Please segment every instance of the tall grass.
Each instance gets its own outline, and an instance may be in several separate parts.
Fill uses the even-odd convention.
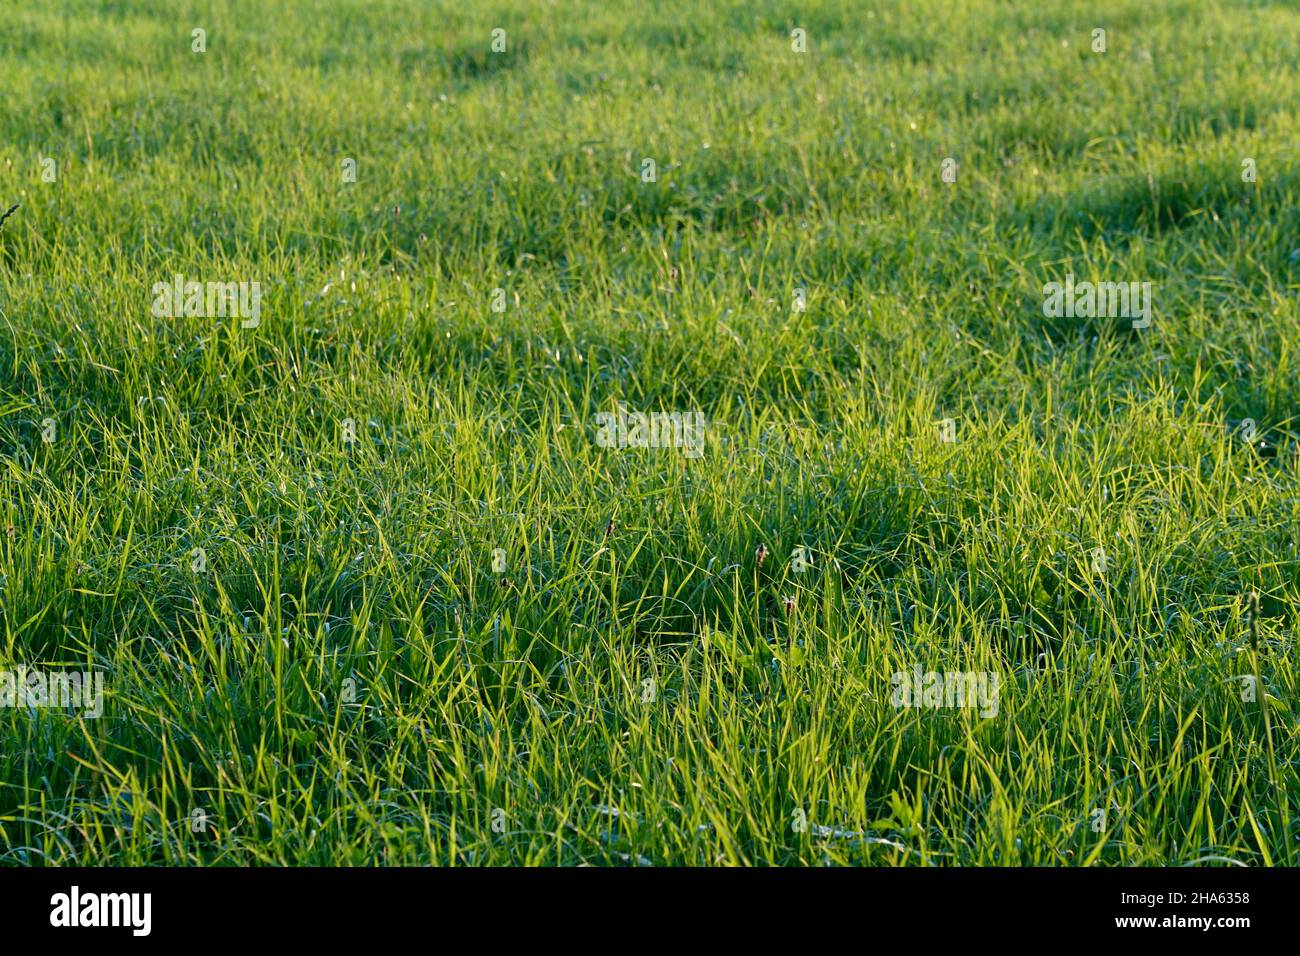
[[[0,708],[0,861],[9,864],[1295,864],[1297,835],[1297,339],[1300,14],[1287,2],[1004,3],[985,0],[499,3],[69,0],[0,6],[0,209],[20,202],[0,238],[0,668],[104,670],[108,693],[100,720],[52,709]],[[1155,324],[1137,333],[1112,320],[1044,318],[1041,287],[1065,276],[1155,284]],[[709,422],[706,452],[598,446],[594,420],[621,402],[638,411],[702,410]],[[151,286],[173,277],[262,283],[263,320],[151,316]],[[891,675],[916,669],[998,674],[999,714],[892,706]],[[1269,458],[1239,436],[1247,417],[1278,453]]]

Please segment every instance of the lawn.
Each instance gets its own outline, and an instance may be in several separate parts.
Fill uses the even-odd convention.
[[[0,6],[0,214],[0,329],[0,865],[1296,865],[1300,835],[1300,553],[1300,9],[1282,0],[1058,0],[449,2],[421,0],[13,0]],[[1149,318],[1049,307],[1049,283],[1146,283]],[[28,688],[71,673],[103,682],[99,707],[43,699]]]

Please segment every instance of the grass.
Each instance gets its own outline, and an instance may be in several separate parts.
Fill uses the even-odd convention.
[[[7,864],[1295,865],[1300,841],[1297,496],[1300,16],[1289,2],[1117,0],[1024,5],[986,0],[501,3],[65,0],[0,6],[0,209],[19,203],[0,236],[0,669],[101,670],[107,679],[101,719],[53,708],[0,708],[0,862]],[[1154,325],[1044,317],[1042,286],[1065,277],[1154,283]],[[595,416],[622,403],[641,412],[701,410],[709,422],[705,450],[600,447]],[[999,713],[892,706],[891,675],[915,670],[997,674]],[[260,282],[262,319],[151,316],[154,282]],[[1240,440],[1248,417],[1276,455]],[[791,29],[807,30],[808,53],[792,51]]]

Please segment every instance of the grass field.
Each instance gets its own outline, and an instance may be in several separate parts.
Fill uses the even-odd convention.
[[[102,674],[102,716],[18,696],[0,711],[0,864],[1296,865],[1300,831],[1298,690],[1300,322],[1300,12],[1292,2],[954,0],[577,2],[21,0],[0,5],[0,213],[17,203],[0,241],[0,672]],[[1045,284],[1073,281],[1151,283],[1151,321],[1045,315]],[[259,284],[259,315],[158,307],[156,285],[183,281]],[[896,674],[982,675],[995,706],[899,706]],[[703,417],[695,445],[688,425],[609,448],[600,433],[621,402],[629,411]]]

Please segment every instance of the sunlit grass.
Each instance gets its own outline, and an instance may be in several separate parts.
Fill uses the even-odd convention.
[[[18,203],[0,238],[0,668],[104,670],[105,716],[87,721],[57,710],[0,709],[0,862],[8,864],[1296,864],[1297,826],[1297,468],[1300,14],[1284,2],[833,2],[639,3],[214,2],[211,15],[174,0],[68,0],[0,6],[0,211]],[[1043,316],[1041,287],[1066,275],[1155,285],[1154,325]],[[710,425],[702,459],[672,449],[599,447],[595,416],[622,403],[637,411],[703,411]],[[150,287],[178,273],[196,281],[261,282],[263,320],[152,317]],[[914,669],[998,674],[999,714],[893,707],[890,675]],[[1276,455],[1241,440],[1248,417]],[[808,30],[809,53],[791,51],[792,28]],[[207,53],[190,52],[193,28],[207,29]],[[1107,53],[1089,49],[1095,27],[1107,28]]]

